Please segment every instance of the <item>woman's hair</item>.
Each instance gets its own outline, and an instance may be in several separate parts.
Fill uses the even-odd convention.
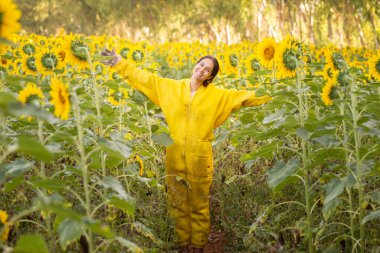
[[[217,59],[210,55],[208,55],[201,57],[197,62],[197,64],[202,61],[202,60],[207,58],[208,59],[212,60],[214,66],[211,74],[211,78],[206,80],[203,82],[203,86],[207,87],[208,84],[212,82],[212,81],[215,77],[217,74],[219,70],[219,64]]]

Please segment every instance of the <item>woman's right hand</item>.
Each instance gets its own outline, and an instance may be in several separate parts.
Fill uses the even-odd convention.
[[[123,58],[115,52],[114,49],[111,51],[107,49],[104,49],[101,53],[102,56],[112,56],[112,58],[110,60],[100,61],[104,64],[108,66],[114,66]]]

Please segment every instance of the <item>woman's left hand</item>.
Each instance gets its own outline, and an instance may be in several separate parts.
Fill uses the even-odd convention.
[[[103,56],[112,56],[113,58],[109,60],[101,61],[104,64],[110,66],[114,66],[123,58],[115,52],[114,49],[111,51],[107,49],[106,49],[101,52],[102,57]]]

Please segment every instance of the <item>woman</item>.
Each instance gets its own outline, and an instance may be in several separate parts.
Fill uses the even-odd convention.
[[[213,79],[217,74],[219,69],[218,61],[213,56],[205,56],[200,59],[195,66],[190,79],[178,80],[163,78],[138,68],[134,65],[132,61],[124,60],[114,52],[106,49],[101,55],[114,56],[111,60],[103,62],[107,65],[113,66],[123,77],[128,79],[132,86],[142,92],[153,102],[162,109],[170,130],[170,135],[174,142],[166,151],[166,164],[168,199],[170,214],[175,220],[175,228],[181,248],[181,252],[189,252],[189,244],[194,248],[194,253],[201,252],[207,243],[210,229],[209,200],[209,191],[212,180],[213,166],[213,159],[211,141],[213,137],[213,130],[223,123],[232,112],[243,106],[258,106],[270,100],[269,96],[256,97],[253,91],[241,91],[224,89],[216,86],[211,83]]]

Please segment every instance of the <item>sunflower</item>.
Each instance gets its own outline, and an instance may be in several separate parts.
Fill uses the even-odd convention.
[[[255,50],[255,54],[257,59],[259,59],[261,65],[262,65],[270,69],[273,68],[273,63],[274,57],[276,50],[276,43],[274,39],[272,38],[265,38],[262,42],[258,44]]]
[[[140,46],[138,45],[131,48],[128,53],[128,59],[132,59],[135,63],[140,64],[144,61],[145,57],[144,49]]]
[[[63,66],[62,61],[60,55],[54,50],[48,49],[44,49],[42,50],[36,54],[35,60],[35,64],[39,72],[44,75],[51,75],[55,69],[61,69]]]
[[[9,231],[9,227],[7,225],[8,214],[3,210],[0,210],[0,230],[3,229],[3,231],[0,235],[0,241],[6,241],[8,238]]]
[[[239,61],[237,53],[233,50],[231,49],[227,49],[225,55],[224,61],[225,71],[229,74],[236,74],[238,70],[238,67]]]
[[[321,97],[321,98],[323,102],[326,106],[331,106],[333,103],[333,99],[335,98],[336,94],[335,95],[336,91],[335,82],[331,79],[332,80],[327,81],[322,90]]]
[[[69,38],[67,38],[67,41],[64,46],[65,56],[65,62],[71,64],[72,66],[76,66],[80,69],[84,69],[89,66],[88,65],[87,59],[86,57],[86,53],[89,49],[88,45],[85,43],[83,39],[77,36],[69,36]]]
[[[119,51],[119,55],[123,57],[125,59],[129,58],[128,57],[129,52],[130,50],[130,46],[122,46]]]
[[[55,116],[60,118],[64,120],[68,119],[69,114],[70,110],[70,102],[69,97],[68,86],[67,84],[63,84],[61,81],[56,78],[52,78],[50,88],[51,86],[51,90],[49,94],[51,95],[52,99],[50,102],[54,105],[55,108],[54,113]]]
[[[292,37],[287,37],[277,46],[275,54],[275,61],[277,66],[277,70],[276,75],[278,78],[293,77],[296,75],[297,66],[301,58],[301,47],[299,43],[291,38]]]
[[[36,51],[36,47],[32,44],[34,43],[28,42],[23,42],[20,46],[21,49],[23,53],[29,55],[29,56],[33,55]]]
[[[326,55],[326,63],[331,65],[332,67],[333,65],[333,70],[339,70],[341,71],[346,69],[347,68],[347,64],[346,64],[342,55],[342,54],[336,51],[327,50]]]
[[[25,75],[31,75],[36,76],[37,74],[37,69],[35,60],[35,56],[30,56],[26,54],[24,54],[21,59],[21,68]]]
[[[109,68],[109,77],[114,80],[118,80],[122,78],[121,77],[118,73],[117,70],[113,68]]]
[[[369,70],[369,74],[376,80],[380,80],[380,53],[377,53],[370,58],[368,62]]]
[[[44,103],[44,101],[43,101],[45,97],[41,89],[42,88],[37,87],[34,83],[27,83],[27,86],[20,91],[18,95],[18,100],[23,104],[34,104],[38,106]],[[30,121],[32,120],[32,117],[30,116],[26,118]],[[21,116],[21,118],[24,118],[26,116]]]
[[[254,54],[250,54],[252,55],[248,56],[244,62],[245,67],[247,72],[247,75],[251,75],[255,73],[253,72],[260,70],[261,68],[259,61]]]
[[[115,90],[111,89],[109,89],[108,96],[108,100],[112,105],[117,106],[121,106],[126,104],[127,103],[126,100],[128,97],[128,90],[125,88],[119,88],[119,90],[117,93]]]
[[[39,98],[41,102],[42,102],[45,97],[40,87],[38,87],[33,83],[27,83],[26,87],[20,91],[18,95],[18,99],[20,102],[24,104],[28,104],[35,100]]]
[[[326,64],[325,65],[323,70],[323,74],[324,78],[326,81],[332,78],[333,78],[334,74],[339,71],[335,69],[333,64],[334,63],[330,62]]]
[[[9,40],[11,39],[11,35],[18,32],[20,30],[21,26],[18,22],[21,16],[21,13],[16,4],[14,4],[12,0],[1,0],[0,3],[0,37]]]

